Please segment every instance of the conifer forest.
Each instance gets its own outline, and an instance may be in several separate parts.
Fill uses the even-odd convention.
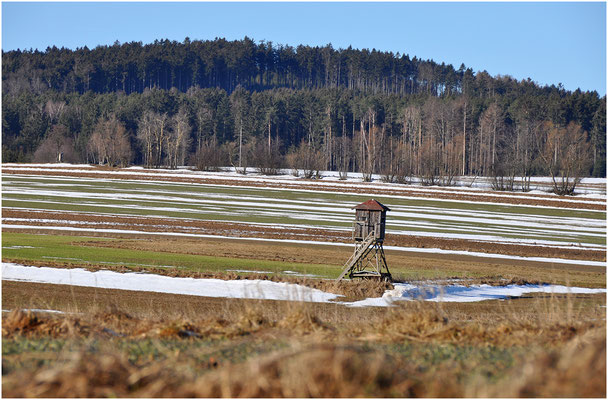
[[[553,176],[556,194],[572,194],[580,177],[606,177],[606,97],[594,92],[565,90],[560,84],[547,86],[506,76],[498,76],[401,54],[364,49],[280,45],[246,38],[239,40],[174,41],[160,40],[147,44],[136,42],[72,50],[63,48],[2,52],[2,162],[64,162],[173,168],[188,165],[204,171],[230,166],[243,173],[255,170],[265,174],[275,174],[285,167],[306,178],[317,178],[325,170],[338,171],[343,178],[354,171],[369,180],[376,173],[383,181],[406,183],[415,177],[425,184],[452,185],[456,176],[491,176],[496,190],[527,190],[530,176]]]

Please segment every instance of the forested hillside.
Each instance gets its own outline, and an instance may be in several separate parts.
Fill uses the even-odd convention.
[[[244,173],[249,166],[268,174],[282,167],[295,167],[307,177],[314,177],[318,170],[359,171],[367,177],[378,172],[386,180],[404,182],[417,175],[427,184],[450,184],[454,176],[462,174],[496,176],[496,189],[512,189],[514,176],[551,175],[568,178],[563,193],[571,192],[571,179],[580,176],[605,176],[606,100],[595,92],[568,91],[556,86],[541,87],[529,80],[523,81],[452,66],[386,52],[306,46],[290,47],[246,39],[238,41],[157,41],[152,44],[130,43],[73,50],[49,48],[45,51],[11,51],[2,53],[2,162],[55,162],[61,154],[63,161],[174,167],[189,164],[206,170],[232,164]]]

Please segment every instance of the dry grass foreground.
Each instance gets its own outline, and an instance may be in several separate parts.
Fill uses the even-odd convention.
[[[52,314],[15,311],[4,314],[2,320],[3,346],[50,338],[70,343],[69,348],[55,354],[44,362],[36,362],[38,355],[25,351],[3,356],[3,396],[8,397],[356,397],[362,396],[383,397],[606,397],[606,345],[605,296],[528,298],[518,301],[452,305],[409,303],[389,309],[351,309],[331,304],[318,305],[289,302],[197,299],[198,303],[187,304],[189,296],[164,295],[82,288],[50,288],[46,285],[3,282],[3,303],[26,303],[33,293],[38,293],[39,299],[59,308],[71,306],[81,314]],[[264,352],[248,351],[242,360],[217,355],[235,343],[245,343],[248,349],[275,342],[281,345]],[[480,368],[480,359],[468,356],[472,352],[513,352],[513,361],[498,360]],[[123,349],[130,342],[139,347],[152,342],[152,351],[134,359]],[[164,351],[161,358],[149,355],[163,348],[163,343],[184,343],[183,350]],[[122,311],[130,304],[149,305],[133,314]],[[447,348],[453,353],[438,362],[431,360]],[[199,343],[212,343],[201,350]]]

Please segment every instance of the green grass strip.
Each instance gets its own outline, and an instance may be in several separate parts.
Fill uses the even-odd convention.
[[[95,265],[122,265],[128,267],[170,267],[202,272],[225,272],[229,270],[268,271],[274,273],[284,273],[284,271],[291,271],[301,274],[311,274],[327,278],[336,278],[341,270],[341,266],[317,264],[294,263],[275,261],[221,257],[124,249],[103,247],[103,241],[109,243],[117,239],[79,237],[69,236],[27,234],[4,232],[2,236],[3,259],[45,262],[63,262],[76,265],[90,264]],[[86,244],[96,242],[95,246]]]

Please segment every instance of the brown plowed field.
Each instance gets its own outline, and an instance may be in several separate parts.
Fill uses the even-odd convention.
[[[496,192],[479,192],[487,194],[468,194],[455,191],[447,194],[444,187],[441,192],[431,189],[424,191],[401,188],[390,189],[374,187],[374,183],[356,183],[360,185],[368,185],[364,190],[359,187],[353,187],[347,182],[333,181],[331,185],[317,185],[307,184],[304,179],[294,183],[232,179],[214,179],[185,176],[161,176],[162,171],[155,172],[147,169],[145,174],[138,175],[132,174],[112,174],[104,178],[131,180],[152,181],[161,181],[233,186],[298,189],[305,190],[351,193],[362,193],[377,195],[392,195],[455,200],[462,201],[499,203],[593,210],[606,210],[606,204],[604,199],[585,199],[585,202],[567,202],[556,200],[554,196],[535,194],[510,193],[502,195]],[[15,168],[3,168],[2,173],[9,174],[98,178],[102,177],[99,173],[76,171],[61,171],[47,170],[25,171]],[[121,171],[118,169],[100,168],[96,170],[109,171]],[[562,198],[572,200],[566,196]]]
[[[34,225],[63,227],[76,226],[80,228],[117,229],[151,232],[177,232],[181,233],[217,235],[233,237],[300,240],[326,242],[351,243],[350,232],[324,229],[302,228],[282,229],[252,224],[219,222],[199,220],[141,217],[131,217],[100,215],[69,212],[54,212],[28,211],[3,208],[2,218],[41,219],[50,221],[36,221]],[[397,235],[389,235],[385,241],[385,246],[392,246],[422,248],[435,248],[447,250],[455,250],[493,254],[504,254],[528,257],[542,257],[602,261],[606,261],[606,251],[561,248],[480,242],[461,239],[452,239]],[[3,228],[10,228],[11,224],[21,224],[21,221],[3,221]],[[78,222],[77,226],[72,222]]]

